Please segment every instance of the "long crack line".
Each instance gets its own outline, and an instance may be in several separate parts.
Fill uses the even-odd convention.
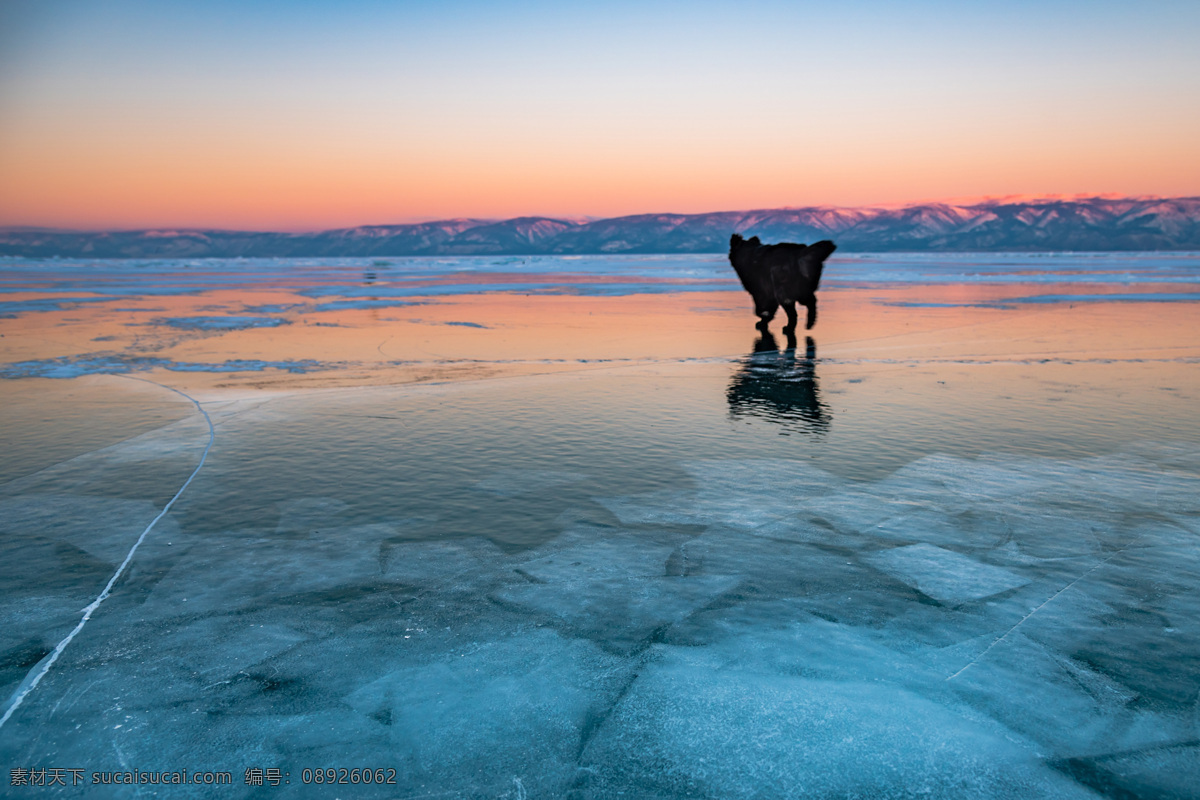
[[[154,519],[147,525],[101,593],[84,610],[84,614],[76,626],[54,649],[51,653],[32,669],[13,696],[0,722],[0,729],[10,719],[26,698],[38,685],[74,638],[80,633],[95,611],[110,594],[114,586],[131,562],[137,550],[153,528],[169,511],[203,467],[215,439],[215,430],[210,416],[197,400],[180,390],[156,382],[130,376],[120,376],[128,379],[151,383],[179,394],[194,404],[204,418],[208,426],[209,437],[201,458],[196,468]]]

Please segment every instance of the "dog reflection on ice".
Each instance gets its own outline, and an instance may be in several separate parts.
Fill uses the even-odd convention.
[[[733,418],[757,417],[785,425],[800,423],[803,428],[823,431],[830,422],[830,410],[821,400],[815,368],[816,346],[812,337],[806,337],[806,348],[802,359],[796,355],[797,340],[793,333],[787,331],[787,349],[780,351],[776,338],[765,329],[754,345],[754,351],[734,375],[727,390],[727,401]]]

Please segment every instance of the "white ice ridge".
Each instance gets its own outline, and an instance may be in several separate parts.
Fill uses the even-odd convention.
[[[208,426],[208,440],[198,465],[170,500],[146,527],[135,542],[122,562],[103,590],[92,603],[87,606],[79,623],[55,648],[50,655],[33,668],[11,700],[9,705],[0,721],[0,729],[8,721],[25,699],[37,686],[72,640],[79,634],[94,612],[109,595],[113,587],[130,563],[140,545],[158,522],[165,516],[203,467],[215,438],[214,426],[209,415],[197,400],[180,390],[149,380],[127,376],[120,376],[128,379],[151,383],[181,395],[195,405],[203,416]]]

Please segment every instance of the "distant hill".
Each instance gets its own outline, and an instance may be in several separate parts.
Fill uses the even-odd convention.
[[[285,233],[208,230],[158,230],[83,232],[23,228],[0,230],[0,255],[35,257],[148,258],[468,255],[714,253],[726,251],[731,232],[760,236],[765,241],[810,241],[833,238],[843,252],[930,251],[1053,251],[1200,250],[1200,197],[1165,199],[1154,198],[1050,200],[1022,202],[985,202],[972,205],[920,204],[897,209],[820,207],[692,214],[646,214],[583,222],[526,216],[503,221],[458,219],[407,225],[366,226],[311,233]]]

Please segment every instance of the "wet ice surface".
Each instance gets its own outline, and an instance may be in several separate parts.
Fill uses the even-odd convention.
[[[471,385],[210,401],[218,443],[192,488],[149,537],[116,591],[0,733],[0,755],[11,766],[80,766],[90,770],[230,770],[233,788],[154,790],[168,796],[259,796],[243,779],[246,768],[281,767],[292,781],[269,794],[307,797],[303,768],[394,767],[396,786],[353,788],[355,797],[1193,797],[1200,782],[1200,445],[1193,429],[1177,440],[1081,439],[1070,455],[1054,456],[1057,442],[990,451],[905,432],[911,456],[849,472],[839,431],[881,437],[840,399],[827,425],[787,415],[749,426],[726,395],[741,366]],[[79,617],[149,520],[193,469],[205,442],[205,424],[194,415],[0,486],[5,572],[1,603],[4,694],[12,693]],[[824,374],[826,392],[864,387]],[[803,438],[778,436],[787,425],[809,425]]]
[[[110,596],[0,731],[0,759],[7,767],[231,771],[234,786],[93,790],[101,796],[680,797],[1196,797],[1200,779],[1200,426],[1193,340],[1160,343],[1181,350],[1148,360],[1101,348],[1059,358],[1052,332],[1022,350],[969,350],[939,359],[912,355],[906,339],[826,345],[761,335],[749,354],[464,384],[204,396],[217,441],[195,482],[146,540]],[[138,375],[164,381],[194,373],[337,373],[345,364],[300,349],[240,359],[219,348],[222,335],[294,335],[305,325],[276,317],[300,310],[387,310],[473,290],[600,293],[699,291],[734,283],[722,257],[605,259],[398,259],[383,263],[151,263],[8,265],[35,284],[56,269],[61,299],[16,300],[0,310],[30,320],[65,304],[117,302],[290,280],[305,291],[285,302],[179,312],[141,308],[154,324],[213,344],[185,359],[140,350],[5,361],[6,388],[52,383],[85,387],[43,412],[30,399],[0,476],[0,698],[18,695],[95,598],[141,533],[197,465],[208,429],[188,402],[163,390],[155,402],[184,404],[186,411],[155,410]],[[1045,296],[1036,284],[1195,284],[1196,258],[1184,255],[1043,257],[993,256],[848,257],[829,278],[845,283],[1014,284],[1008,298]],[[301,771],[321,767],[395,768],[396,785],[313,789]],[[428,327],[491,338],[506,330],[455,313]],[[290,783],[257,789],[244,783],[247,768],[280,768]],[[979,312],[971,301],[940,337],[953,342]],[[1185,290],[1146,298],[1193,302]],[[38,789],[48,796],[79,795],[79,788]],[[999,338],[1021,331],[1014,312]]]

